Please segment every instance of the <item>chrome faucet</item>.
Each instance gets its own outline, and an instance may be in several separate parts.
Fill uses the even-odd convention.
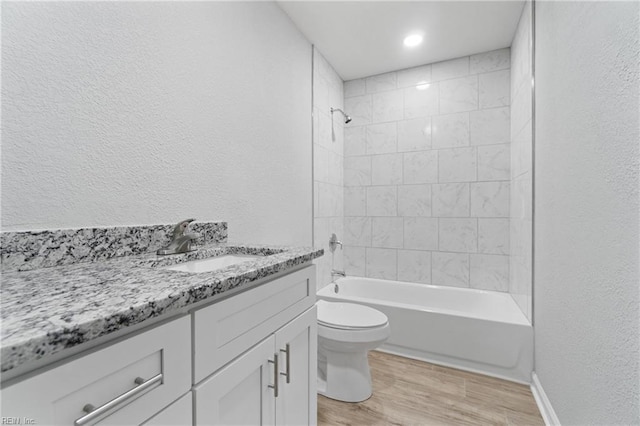
[[[329,246],[330,250],[332,253],[335,252],[337,246],[339,245],[341,249],[343,248],[343,244],[340,240],[339,242],[335,233],[332,233],[331,237],[329,241]]]
[[[335,281],[335,277],[346,277],[346,273],[343,271],[333,269],[332,268],[331,273],[332,282]]]
[[[200,236],[198,233],[186,233],[187,229],[190,223],[196,219],[188,219],[178,223],[174,228],[172,238],[170,242],[166,247],[162,248],[157,251],[157,255],[166,255],[184,253],[197,250],[194,246],[193,241]]]

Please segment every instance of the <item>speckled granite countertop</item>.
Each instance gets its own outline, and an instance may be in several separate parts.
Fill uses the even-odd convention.
[[[311,261],[323,254],[323,249],[233,244],[228,243],[204,246],[197,251],[183,255],[161,256],[150,254],[125,257],[104,261],[77,264],[25,271],[6,271],[2,273],[1,299],[0,306],[2,319],[0,342],[1,371],[5,372],[25,363],[36,360],[155,317],[175,311],[227,291]],[[168,270],[160,267],[224,254],[256,254],[265,256],[222,269],[198,274]]]

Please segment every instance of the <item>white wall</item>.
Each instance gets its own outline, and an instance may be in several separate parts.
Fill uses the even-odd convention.
[[[345,82],[345,109],[354,119],[345,129],[345,267],[348,274],[368,277],[451,286],[507,291],[509,278],[510,80],[510,54],[508,48]]]
[[[311,126],[311,46],[276,4],[263,2],[112,2],[31,3],[3,3],[2,136],[2,229],[7,230],[169,223],[189,217],[228,221],[230,239],[260,243],[311,244],[312,217]]]
[[[344,119],[339,112],[334,113],[333,121],[330,107],[343,109],[343,80],[317,49],[314,49],[313,103],[314,125],[313,139],[314,169],[314,247],[323,247],[326,255],[315,260],[317,267],[317,288],[319,289],[331,283],[331,269],[343,270],[343,251],[339,246],[334,253],[330,252],[328,243],[332,233],[336,234],[339,240],[344,237],[343,194],[343,149]]]
[[[532,96],[531,1],[527,1],[524,6],[511,48],[511,153],[510,226],[509,292],[530,322],[532,317],[532,189]]]
[[[638,268],[639,220],[639,71],[640,65],[639,2],[536,2],[535,247],[534,317],[535,325],[535,371],[562,425],[639,424],[639,272]]]

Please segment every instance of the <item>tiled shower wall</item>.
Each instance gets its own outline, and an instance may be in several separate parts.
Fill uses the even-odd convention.
[[[354,120],[345,127],[344,160],[344,261],[347,274],[387,279],[504,291],[509,290],[510,140],[510,49],[499,50],[346,82],[344,86],[346,111]]]
[[[325,255],[313,262],[317,265],[317,289],[321,288],[330,283],[331,279],[330,272],[332,268],[343,270],[343,252],[339,249],[333,254],[329,251],[328,242],[332,232],[341,237],[343,233],[343,147],[344,121],[338,112],[332,119],[330,107],[343,109],[343,81],[315,47],[314,49],[313,74],[313,151],[314,197],[314,247],[322,247],[325,251]]]
[[[526,1],[512,45],[511,67],[512,71],[511,92],[512,103],[511,108],[511,202],[510,213],[511,217],[510,244],[511,248],[510,267],[510,281],[509,292],[531,322],[532,278],[532,115],[532,107],[531,30],[531,3]]]

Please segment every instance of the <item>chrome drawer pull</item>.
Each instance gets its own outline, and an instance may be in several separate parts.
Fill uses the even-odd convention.
[[[274,364],[274,385],[268,385],[269,388],[273,388],[274,390],[274,397],[278,398],[279,392],[279,378],[278,374],[279,370],[278,365],[278,354],[274,352],[274,360],[268,360],[268,362]]]
[[[144,391],[157,383],[162,382],[163,378],[163,374],[161,373],[146,381],[138,376],[134,382],[139,385],[133,388],[101,406],[96,408],[91,404],[87,404],[83,407],[83,411],[87,413],[86,415],[78,419],[74,423],[75,426],[83,426],[95,420],[109,411],[126,401]]]
[[[285,353],[286,355],[286,373],[279,373],[282,375],[286,377],[286,383],[290,383],[290,345],[291,344],[287,343],[285,349],[280,349],[280,351]]]

